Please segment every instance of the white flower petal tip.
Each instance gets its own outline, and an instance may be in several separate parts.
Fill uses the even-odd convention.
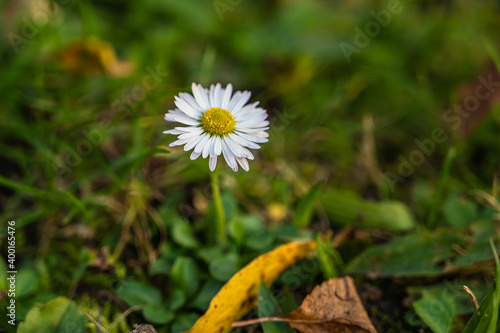
[[[212,173],[215,169],[217,164],[217,156],[210,156],[209,163],[209,168],[211,172],[212,170]]]
[[[181,123],[186,126],[163,131],[164,134],[177,135],[177,140],[169,144],[170,147],[183,146],[184,151],[192,151],[189,159],[194,160],[201,156],[205,158],[209,157],[209,171],[214,171],[217,165],[218,156],[223,156],[225,161],[232,170],[237,172],[240,166],[245,171],[249,170],[248,160],[253,160],[254,156],[249,149],[260,149],[260,144],[268,141],[269,135],[267,131],[269,127],[268,114],[263,108],[257,107],[259,102],[248,103],[251,96],[250,91],[237,91],[233,93],[233,86],[229,83],[224,87],[219,83],[213,84],[206,88],[199,84],[191,83],[192,94],[183,92],[174,97],[174,103],[176,108],[165,114],[164,119],[169,122]]]
[[[193,160],[197,159],[200,155],[202,153],[198,153],[194,151],[193,151],[190,157],[191,160]]]

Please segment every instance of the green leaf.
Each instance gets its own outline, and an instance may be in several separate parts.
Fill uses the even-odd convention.
[[[262,250],[272,245],[273,237],[265,227],[263,221],[257,217],[253,216],[239,216],[234,218],[229,222],[228,229],[231,236],[240,246],[242,245],[254,250]]]
[[[32,294],[36,290],[38,283],[39,279],[39,275],[35,268],[31,264],[27,264],[22,267],[16,275],[16,297],[20,298]]]
[[[193,295],[198,288],[199,284],[199,275],[198,270],[195,263],[193,259],[186,257],[181,256],[177,258],[173,265],[171,275],[172,282],[175,287],[180,288],[184,292],[187,297]]]
[[[126,303],[130,306],[153,304],[161,304],[162,301],[160,292],[154,287],[150,285],[141,282],[133,281],[124,281],[117,291],[119,297]]]
[[[455,252],[451,249],[453,245],[463,245],[465,239],[464,235],[453,230],[449,229],[439,229],[431,232],[427,230],[403,237],[395,238],[391,243],[387,244],[372,246],[364,251],[350,262],[346,269],[346,274],[368,274],[372,276],[396,276],[400,277],[411,276],[432,276],[441,274],[446,268],[453,266],[448,262],[455,256]]]
[[[480,280],[452,279],[454,280],[445,280],[444,282],[426,286],[412,286],[407,288],[408,293],[412,299],[420,299],[425,292],[429,298],[439,298],[443,292],[452,295],[455,308],[456,315],[460,316],[474,313],[474,308],[467,293],[463,291],[463,286],[466,285],[473,291],[476,297],[480,299],[486,295],[487,289],[486,285]]]
[[[242,245],[243,242],[245,237],[245,230],[242,222],[240,218],[236,218],[231,220],[230,220],[228,224],[228,230],[229,234],[234,240],[238,245]]]
[[[324,183],[324,181],[320,181],[312,187],[306,194],[306,195],[299,200],[296,206],[293,217],[292,224],[297,227],[306,227],[311,223],[311,219],[313,214],[315,205],[320,197]]]
[[[153,323],[158,324],[166,324],[170,322],[175,318],[174,313],[168,310],[163,305],[152,303],[146,305],[144,309],[143,308],[143,313],[146,320]]]
[[[172,325],[171,330],[172,333],[180,333],[189,330],[193,325],[199,317],[199,315],[195,313],[189,313],[185,314],[178,315],[175,321]]]
[[[170,273],[172,264],[168,258],[162,257],[158,257],[160,258],[157,258],[150,264],[149,269],[149,274],[153,276],[153,275],[164,274],[168,274]]]
[[[454,299],[451,295],[446,292],[443,292],[438,295],[428,293],[424,291],[422,298],[414,302],[413,303],[414,308],[419,317],[429,326],[434,333],[446,333],[451,331],[456,314]]]
[[[263,228],[262,229],[249,233],[245,238],[244,245],[250,249],[259,251],[260,250],[265,250],[271,246],[273,241],[273,237],[267,229]]]
[[[332,220],[332,223],[360,228],[373,228],[396,231],[405,231],[413,229],[416,225],[413,215],[407,206],[401,202],[392,200],[377,202],[362,200],[357,194],[350,192],[336,189],[326,191],[322,197],[322,202],[327,214]]]
[[[488,332],[488,327],[492,318],[491,314],[493,313],[493,304],[492,300],[494,296],[495,290],[495,284],[492,284],[489,289],[487,294],[483,300],[478,310],[476,310],[467,324],[462,333],[477,333]]]
[[[300,261],[283,272],[279,277],[277,281],[278,283],[283,284],[295,288],[302,286],[308,283],[313,283],[314,278],[320,273],[320,269],[317,260],[312,258],[307,258]]]
[[[186,297],[182,291],[178,289],[177,289],[172,292],[172,293],[168,301],[169,305],[169,310],[174,311],[178,310],[180,308],[184,305],[186,301]]]
[[[212,299],[222,287],[223,283],[213,280],[209,280],[202,286],[201,290],[197,293],[196,297],[190,304],[191,307],[201,310],[206,310],[208,307]]]
[[[486,296],[482,302],[478,310],[476,310],[464,329],[462,333],[496,333],[500,299],[500,264],[497,251],[492,240],[491,242],[491,247],[494,254],[496,265],[496,274],[495,283],[492,283]]]
[[[339,260],[340,256],[335,249],[331,246],[331,233],[328,233],[325,240],[322,239],[322,235],[318,233],[316,237],[317,247],[317,257],[319,264],[321,270],[326,281],[331,278],[340,276],[339,271],[337,268],[336,263]]]
[[[283,313],[276,299],[270,290],[263,281],[259,287],[257,313],[258,311],[259,318],[282,315]],[[262,322],[261,325],[264,333],[283,333],[296,332],[285,323],[281,322]]]
[[[74,302],[64,297],[58,297],[39,307],[35,307],[30,310],[25,321],[20,324],[17,332],[21,333],[43,332],[46,333],[65,333],[69,332],[76,333],[82,333],[85,331],[86,319]]]
[[[224,192],[221,194],[221,198],[223,206],[225,216],[226,220],[227,221],[231,220],[236,214],[238,210],[238,206],[235,198],[233,194],[228,192]]]
[[[5,261],[3,257],[0,257],[0,289],[6,290],[7,289],[7,266]]]
[[[500,260],[494,243],[493,238],[490,241],[491,247],[494,254],[495,262],[496,273],[495,286],[495,291],[493,295],[492,301],[493,305],[492,314],[490,323],[488,327],[488,332],[493,333],[497,330],[497,326],[499,310],[500,306]]]
[[[466,251],[463,255],[458,257],[454,264],[457,267],[468,267],[476,263],[492,260],[494,256],[491,250],[490,243],[490,237],[498,238],[500,234],[497,221],[492,220],[476,221],[470,228],[472,232],[472,237],[467,243],[468,246],[465,247]]]
[[[459,228],[466,228],[473,222],[477,219],[477,204],[471,201],[465,199],[454,194],[455,195],[450,195],[444,204],[442,211],[444,217],[448,225]]]
[[[218,247],[204,247],[202,251],[198,251],[198,256],[204,261],[208,264],[209,264],[213,261],[221,256],[222,256],[222,251],[221,247],[216,246]]]
[[[190,249],[198,247],[199,245],[198,241],[194,235],[191,227],[186,221],[178,219],[172,228],[172,237],[175,242],[185,248],[189,248]]]
[[[211,262],[209,267],[210,273],[215,279],[219,281],[224,282],[228,281],[232,276],[238,272],[239,265],[238,264],[238,256],[233,253],[229,253],[231,254],[224,255],[218,258]]]

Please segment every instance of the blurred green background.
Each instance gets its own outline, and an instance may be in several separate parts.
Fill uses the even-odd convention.
[[[314,232],[337,231],[347,224],[355,233],[339,252],[347,263],[371,245],[389,242],[395,233],[449,227],[468,235],[475,220],[498,221],[497,181],[500,170],[500,77],[497,70],[500,23],[500,1],[384,1],[364,0],[328,1],[284,0],[146,1],[22,0],[0,2],[0,182],[1,222],[0,239],[2,258],[6,258],[7,221],[16,220],[17,320],[24,321],[30,308],[65,295],[107,327],[127,309],[138,304],[147,304],[113,326],[109,332],[131,331],[133,323],[152,322],[159,332],[179,332],[190,327],[206,308],[211,297],[232,274],[257,255],[286,240],[314,236]],[[248,172],[233,173],[219,158],[224,202],[232,241],[229,253],[214,245],[208,160],[190,161],[188,152],[167,147],[175,138],[161,133],[173,126],[162,119],[179,92],[190,92],[191,82],[233,84],[235,90],[251,90],[253,100],[269,111],[270,141],[262,146]],[[390,279],[367,282],[384,293],[383,301],[374,301],[368,312],[381,332],[404,332],[426,327],[425,323],[409,319],[414,313],[410,303],[392,313],[387,308],[399,308],[407,294],[406,287],[443,281],[441,275],[430,282],[417,275],[392,290]],[[306,222],[291,224],[300,199],[318,180],[325,180],[324,195]],[[464,277],[460,268],[446,279],[467,278],[485,286],[491,267],[474,267]],[[300,285],[307,291],[322,279],[318,270]],[[395,209],[366,207],[367,201],[404,205]],[[455,106],[472,101],[473,112],[455,113]],[[478,103],[477,89],[485,80],[493,83],[480,91],[489,95]],[[356,215],[372,209],[383,209],[363,220]],[[453,322],[455,329],[466,322],[458,313]],[[443,139],[429,143],[437,129]],[[6,289],[5,276],[1,276],[0,289]],[[87,332],[96,332],[94,324],[87,324]],[[491,250],[482,256],[480,260],[491,259]],[[428,152],[414,141],[426,142]],[[2,313],[0,325],[9,328]]]

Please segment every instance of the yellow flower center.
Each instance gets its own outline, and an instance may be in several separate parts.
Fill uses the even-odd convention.
[[[211,108],[204,113],[201,118],[201,124],[204,130],[208,133],[212,135],[223,136],[233,131],[235,124],[234,118],[231,113],[226,110],[221,108],[215,107],[216,108]]]

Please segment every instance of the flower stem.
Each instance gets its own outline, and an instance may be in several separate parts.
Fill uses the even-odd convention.
[[[216,237],[218,242],[220,246],[225,247],[227,244],[227,239],[225,221],[225,216],[222,202],[221,197],[219,184],[218,179],[218,170],[216,169],[211,175],[211,183],[214,203],[215,207],[216,215]]]

